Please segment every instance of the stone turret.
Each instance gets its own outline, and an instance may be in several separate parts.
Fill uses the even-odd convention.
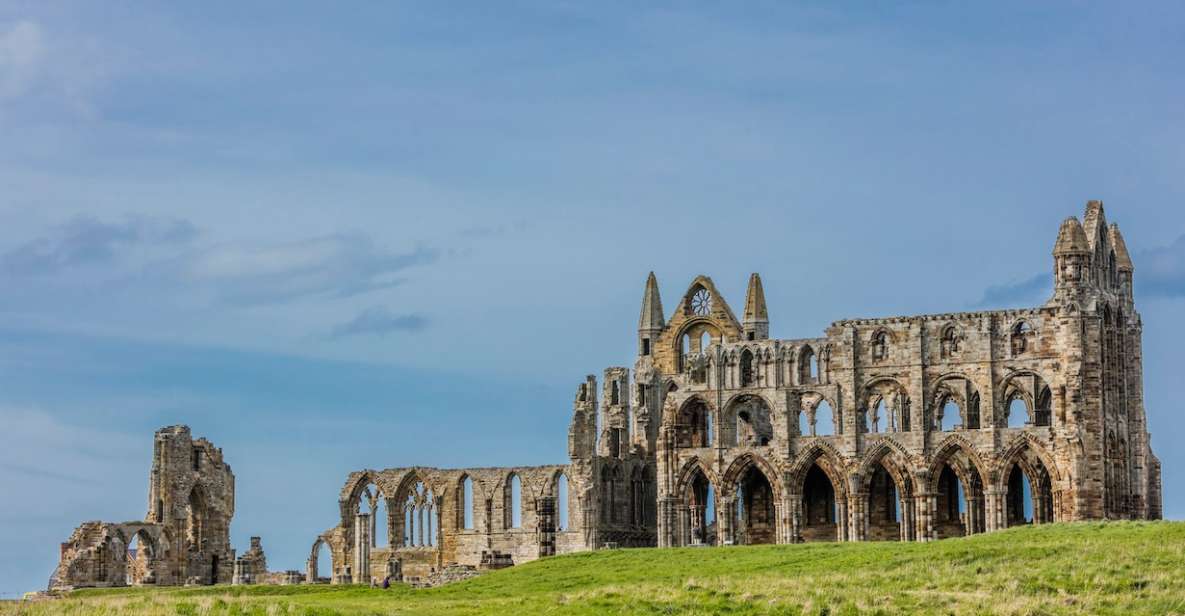
[[[597,400],[596,388],[597,384],[595,375],[588,375],[585,382],[578,386],[574,404],[573,415],[569,430],[569,457],[573,460],[588,460],[594,457],[596,453],[597,437]]]
[[[1109,239],[1114,252],[1117,272],[1117,279],[1116,283],[1125,297],[1130,303],[1133,298],[1133,282],[1134,266],[1122,234],[1117,224],[1112,223],[1109,229]]]
[[[650,356],[653,351],[653,345],[665,326],[661,299],[655,274],[651,271],[646,282],[642,303],[638,329],[639,342],[638,347],[639,356]]]
[[[1081,290],[1087,283],[1091,251],[1085,231],[1076,217],[1070,217],[1063,222],[1060,228],[1053,252],[1055,263],[1055,289],[1058,296]]]
[[[764,340],[769,338],[769,318],[761,279],[758,273],[752,273],[749,281],[742,325],[745,338],[749,340]]]

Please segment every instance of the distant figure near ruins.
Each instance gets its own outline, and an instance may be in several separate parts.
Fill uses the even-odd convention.
[[[1003,529],[1014,525],[1076,520],[1161,518],[1161,468],[1150,448],[1142,388],[1141,320],[1133,304],[1133,265],[1118,226],[1107,224],[1101,202],[1087,204],[1084,222],[1069,217],[1061,226],[1053,250],[1054,294],[1039,308],[837,321],[816,339],[769,339],[769,319],[761,279],[752,274],[740,320],[706,276],[696,277],[667,318],[653,273],[645,283],[634,368],[608,368],[601,389],[593,375],[578,386],[569,435],[569,465],[445,470],[419,467],[353,472],[339,494],[340,520],[315,540],[308,563],[307,582],[364,583],[394,575],[415,581],[450,567],[496,568],[558,553],[618,546],[667,546],[883,540],[926,541]]]

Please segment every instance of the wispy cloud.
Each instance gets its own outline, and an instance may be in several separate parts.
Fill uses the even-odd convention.
[[[45,51],[42,30],[35,22],[23,20],[6,26],[0,24],[0,101],[17,97],[29,91],[36,80],[45,56]]]
[[[1135,272],[1134,284],[1136,294],[1141,297],[1155,297],[1168,298],[1185,297],[1185,234],[1168,245],[1137,252],[1133,257]],[[1052,273],[1046,272],[1020,281],[999,285],[990,286],[976,305],[980,307],[1011,307],[1023,305],[1033,305],[1043,302],[1051,295],[1053,286]]]
[[[189,242],[199,235],[199,231],[190,221],[134,216],[119,222],[105,222],[89,216],[78,216],[65,223],[52,228],[47,235],[14,248],[0,257],[0,265],[6,273],[19,276],[51,274],[74,267],[110,263],[124,252],[140,246],[181,245]]]
[[[1136,270],[1134,283],[1138,294],[1159,297],[1185,297],[1185,234],[1169,245],[1140,252],[1135,259]]]
[[[383,307],[372,307],[363,311],[353,318],[334,327],[330,335],[335,338],[358,335],[386,334],[396,331],[419,331],[427,328],[428,320],[419,314],[410,314],[398,315]]]
[[[1041,273],[1027,279],[989,287],[985,291],[983,296],[976,305],[980,307],[996,307],[1003,308],[1021,305],[1035,305],[1048,299],[1052,292],[1052,273]]]
[[[312,296],[343,298],[398,285],[405,280],[399,275],[408,268],[433,262],[437,257],[436,252],[422,246],[408,252],[391,252],[377,247],[368,237],[361,235],[332,235],[262,247],[235,245],[222,245],[188,256],[179,263],[186,279],[194,283],[210,286],[219,300],[237,305],[255,305],[277,303]]]

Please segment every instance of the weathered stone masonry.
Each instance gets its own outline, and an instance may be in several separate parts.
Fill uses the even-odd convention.
[[[234,512],[234,476],[221,451],[205,439],[194,440],[187,426],[172,426],[156,431],[149,485],[148,512],[144,520],[119,523],[95,521],[83,523],[61,547],[60,563],[50,579],[49,590],[66,590],[74,588],[152,584],[165,585],[231,583],[235,560],[229,537],[229,525]],[[135,543],[134,552],[128,548]]]
[[[447,565],[502,566],[553,554],[611,546],[778,543],[824,540],[929,540],[1002,529],[1017,524],[1099,519],[1156,519],[1161,517],[1160,463],[1151,451],[1142,394],[1141,320],[1133,304],[1133,265],[1118,226],[1107,224],[1101,202],[1091,201],[1082,222],[1073,217],[1063,222],[1053,249],[1055,292],[1047,304],[1028,309],[837,321],[820,338],[772,340],[761,278],[753,274],[740,321],[706,276],[695,278],[668,320],[652,273],[644,290],[635,367],[606,369],[598,406],[597,378],[590,376],[578,387],[569,434],[569,465],[543,467],[451,470],[414,468],[353,472],[339,496],[341,519],[312,545],[308,581],[362,582],[390,575],[419,580]],[[389,545],[377,545],[374,524],[387,524]],[[386,503],[386,520],[372,518],[378,498]],[[317,563],[322,542],[329,546],[332,563]]]

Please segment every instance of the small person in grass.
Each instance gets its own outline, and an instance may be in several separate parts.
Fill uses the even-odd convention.
[[[382,587],[384,589],[389,589],[390,585],[390,576],[389,575],[383,578]]]

